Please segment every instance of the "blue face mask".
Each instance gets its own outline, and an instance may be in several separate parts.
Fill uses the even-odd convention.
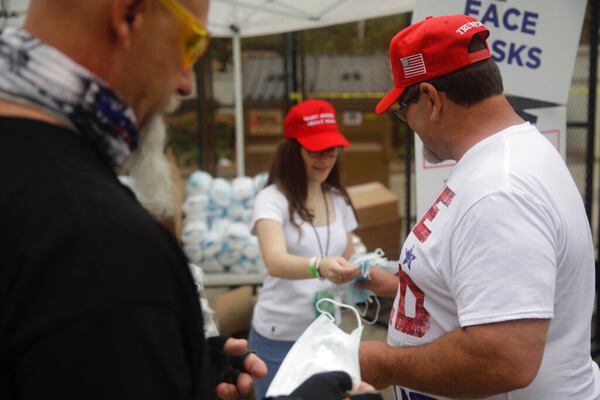
[[[370,297],[376,294],[370,290],[359,288],[354,284],[366,280],[366,278],[362,277],[358,277],[352,282],[344,286],[344,292],[345,300],[347,304],[355,304],[367,302]]]
[[[362,270],[362,276],[356,279],[369,279],[369,272],[372,267],[379,267],[395,274],[398,272],[398,261],[391,261],[384,257],[384,252],[380,249],[378,249],[373,252],[353,255],[349,261],[352,264]]]
[[[372,267],[378,267],[383,268],[393,273],[398,272],[398,263],[386,259],[382,250],[378,248],[376,251],[362,254],[356,254],[351,257],[350,262],[361,270],[362,274],[356,278],[351,282],[340,287],[342,294],[341,294],[347,304],[355,304],[364,303],[366,307],[362,314],[363,318],[370,305],[374,300],[378,307],[376,314],[379,310],[379,303],[375,293],[367,289],[358,288],[355,284],[369,279],[369,272]],[[378,314],[374,319],[376,322]]]

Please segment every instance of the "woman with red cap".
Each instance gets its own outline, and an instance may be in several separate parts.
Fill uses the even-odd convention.
[[[266,378],[256,381],[257,398],[263,398],[269,385],[285,356],[295,341],[317,316],[314,302],[324,297],[331,297],[331,289],[336,285],[349,282],[361,271],[347,261],[354,251],[350,234],[357,226],[355,213],[348,195],[342,184],[337,160],[344,148],[351,145],[338,129],[334,109],[330,103],[320,100],[307,100],[293,107],[286,116],[284,123],[284,142],[279,146],[272,164],[267,185],[257,196],[252,221],[253,232],[257,235],[262,256],[268,272],[254,311],[249,345],[268,365],[269,372]]]

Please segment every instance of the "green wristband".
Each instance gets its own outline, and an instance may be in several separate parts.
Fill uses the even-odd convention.
[[[309,261],[309,263],[308,267],[311,274],[314,278],[316,278],[320,275],[318,275],[317,264],[317,259],[316,257],[312,257]]]

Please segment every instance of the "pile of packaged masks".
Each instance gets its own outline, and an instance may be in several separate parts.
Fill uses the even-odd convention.
[[[357,253],[350,258],[350,263],[358,267],[363,274],[355,279],[359,281],[362,280],[369,279],[369,272],[372,267],[379,267],[385,269],[394,274],[398,272],[398,261],[391,261],[386,258],[384,253],[381,249],[377,249],[373,252]]]
[[[398,273],[398,261],[391,261],[386,258],[384,252],[379,248],[372,252],[355,253],[348,262],[358,267],[362,271],[361,275],[357,276],[353,281],[338,287],[338,294],[343,301],[348,304],[364,304],[365,308],[360,311],[361,316],[365,316],[371,304],[374,303],[378,306],[375,315],[375,319],[368,321],[363,318],[364,323],[373,324],[378,318],[380,305],[375,293],[370,290],[359,288],[354,284],[370,279],[369,277],[371,268],[376,267],[382,268],[394,274]]]
[[[266,172],[253,177],[238,177],[231,181],[221,178],[215,178],[203,171],[196,171],[190,177],[186,186],[186,199],[183,206],[185,217],[181,238],[184,245],[184,250],[191,262],[201,266],[206,273],[231,272],[241,274],[262,273],[264,268],[256,237],[250,234],[250,226],[255,196],[264,186],[268,178]]]

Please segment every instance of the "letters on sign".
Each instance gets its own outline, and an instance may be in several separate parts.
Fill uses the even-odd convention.
[[[471,16],[480,20],[484,25],[513,32],[519,32],[525,35],[536,36],[539,17],[538,13],[513,7],[506,7],[503,5],[499,7],[497,3],[492,2],[486,5],[480,0],[467,0],[465,4],[465,9],[464,14]],[[538,69],[542,64],[542,57],[543,51],[540,47],[519,43],[510,42],[500,39],[491,42],[490,48],[492,55],[492,59],[496,62],[532,69]]]

